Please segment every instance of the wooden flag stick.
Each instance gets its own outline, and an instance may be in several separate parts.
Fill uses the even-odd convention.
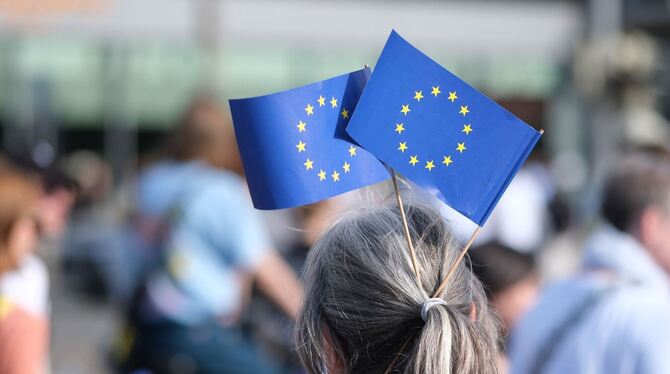
[[[446,287],[450,278],[456,270],[457,266],[461,263],[467,252],[474,242],[480,232],[482,227],[478,226],[473,233],[461,252],[456,260],[452,265],[448,271],[445,277],[440,284],[438,288],[435,292],[432,297],[437,298],[439,297]],[[544,133],[543,129],[539,130],[540,136]]]
[[[400,211],[405,235],[410,253],[411,260],[412,266],[419,286],[422,290],[423,288],[420,275],[420,271],[417,260],[415,250],[413,246],[405,212],[397,182],[395,171],[391,168],[390,170],[391,172],[393,184],[397,201]]]
[[[475,230],[454,264],[450,268],[447,274],[432,297],[435,298],[439,296],[447,285],[449,279],[475,240],[481,230],[481,226],[478,226]],[[410,337],[405,341],[387,369],[384,374],[389,374],[392,370],[408,344],[412,338]],[[391,168],[391,172],[393,176],[394,187],[397,195],[404,221],[405,217],[399,195],[394,171]],[[413,248],[410,241],[410,248]]]
[[[476,239],[482,227],[478,226],[473,233],[454,263],[450,267],[446,275],[440,284],[438,288],[432,296],[434,298],[438,298],[446,287],[450,278],[453,274],[458,266],[461,262],[465,256],[467,252],[472,245]]]

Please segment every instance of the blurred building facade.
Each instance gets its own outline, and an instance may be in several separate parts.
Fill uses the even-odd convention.
[[[223,98],[249,96],[300,85],[374,63],[389,31],[395,29],[457,74],[506,104],[508,108],[538,127],[552,128],[550,113],[556,97],[566,84],[571,86],[569,69],[575,49],[585,31],[584,3],[572,1],[521,1],[415,2],[385,1],[303,2],[188,0],[90,0],[78,2],[0,1],[0,110],[3,149],[29,148],[39,162],[50,162],[55,155],[83,147],[102,152],[112,163],[116,178],[127,164],[159,134],[172,125],[192,96],[206,89]]]

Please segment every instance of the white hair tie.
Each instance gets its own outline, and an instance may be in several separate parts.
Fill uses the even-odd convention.
[[[425,322],[427,321],[428,313],[431,308],[437,305],[447,305],[446,301],[440,298],[428,298],[423,304],[421,310],[421,317],[424,321]]]

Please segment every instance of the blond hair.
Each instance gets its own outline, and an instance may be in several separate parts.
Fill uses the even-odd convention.
[[[21,219],[27,217],[33,217],[35,206],[39,193],[38,185],[31,179],[22,173],[4,164],[0,169],[0,273],[16,266],[19,259],[14,258],[8,247],[8,244],[12,230],[17,222]]]
[[[186,112],[181,123],[174,131],[168,141],[166,148],[167,156],[179,161],[202,160],[214,167],[230,170],[242,175],[242,167],[233,129],[229,117],[213,99],[208,97],[200,97],[194,101]]]

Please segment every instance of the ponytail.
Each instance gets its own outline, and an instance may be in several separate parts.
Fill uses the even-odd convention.
[[[398,209],[394,207],[374,208],[342,220],[329,230],[310,251],[303,279],[306,288],[304,301],[297,324],[297,351],[308,373],[321,374],[329,365],[326,352],[333,349],[346,367],[348,373],[459,374],[497,374],[497,352],[499,331],[496,320],[489,311],[482,285],[464,264],[459,265],[451,278],[440,301],[428,298],[438,285],[458,254],[458,248],[439,213],[422,207],[408,206],[406,210],[419,265],[422,269],[421,282],[427,289],[421,289],[414,276],[404,238]],[[324,325],[331,339],[329,343],[323,333]]]

